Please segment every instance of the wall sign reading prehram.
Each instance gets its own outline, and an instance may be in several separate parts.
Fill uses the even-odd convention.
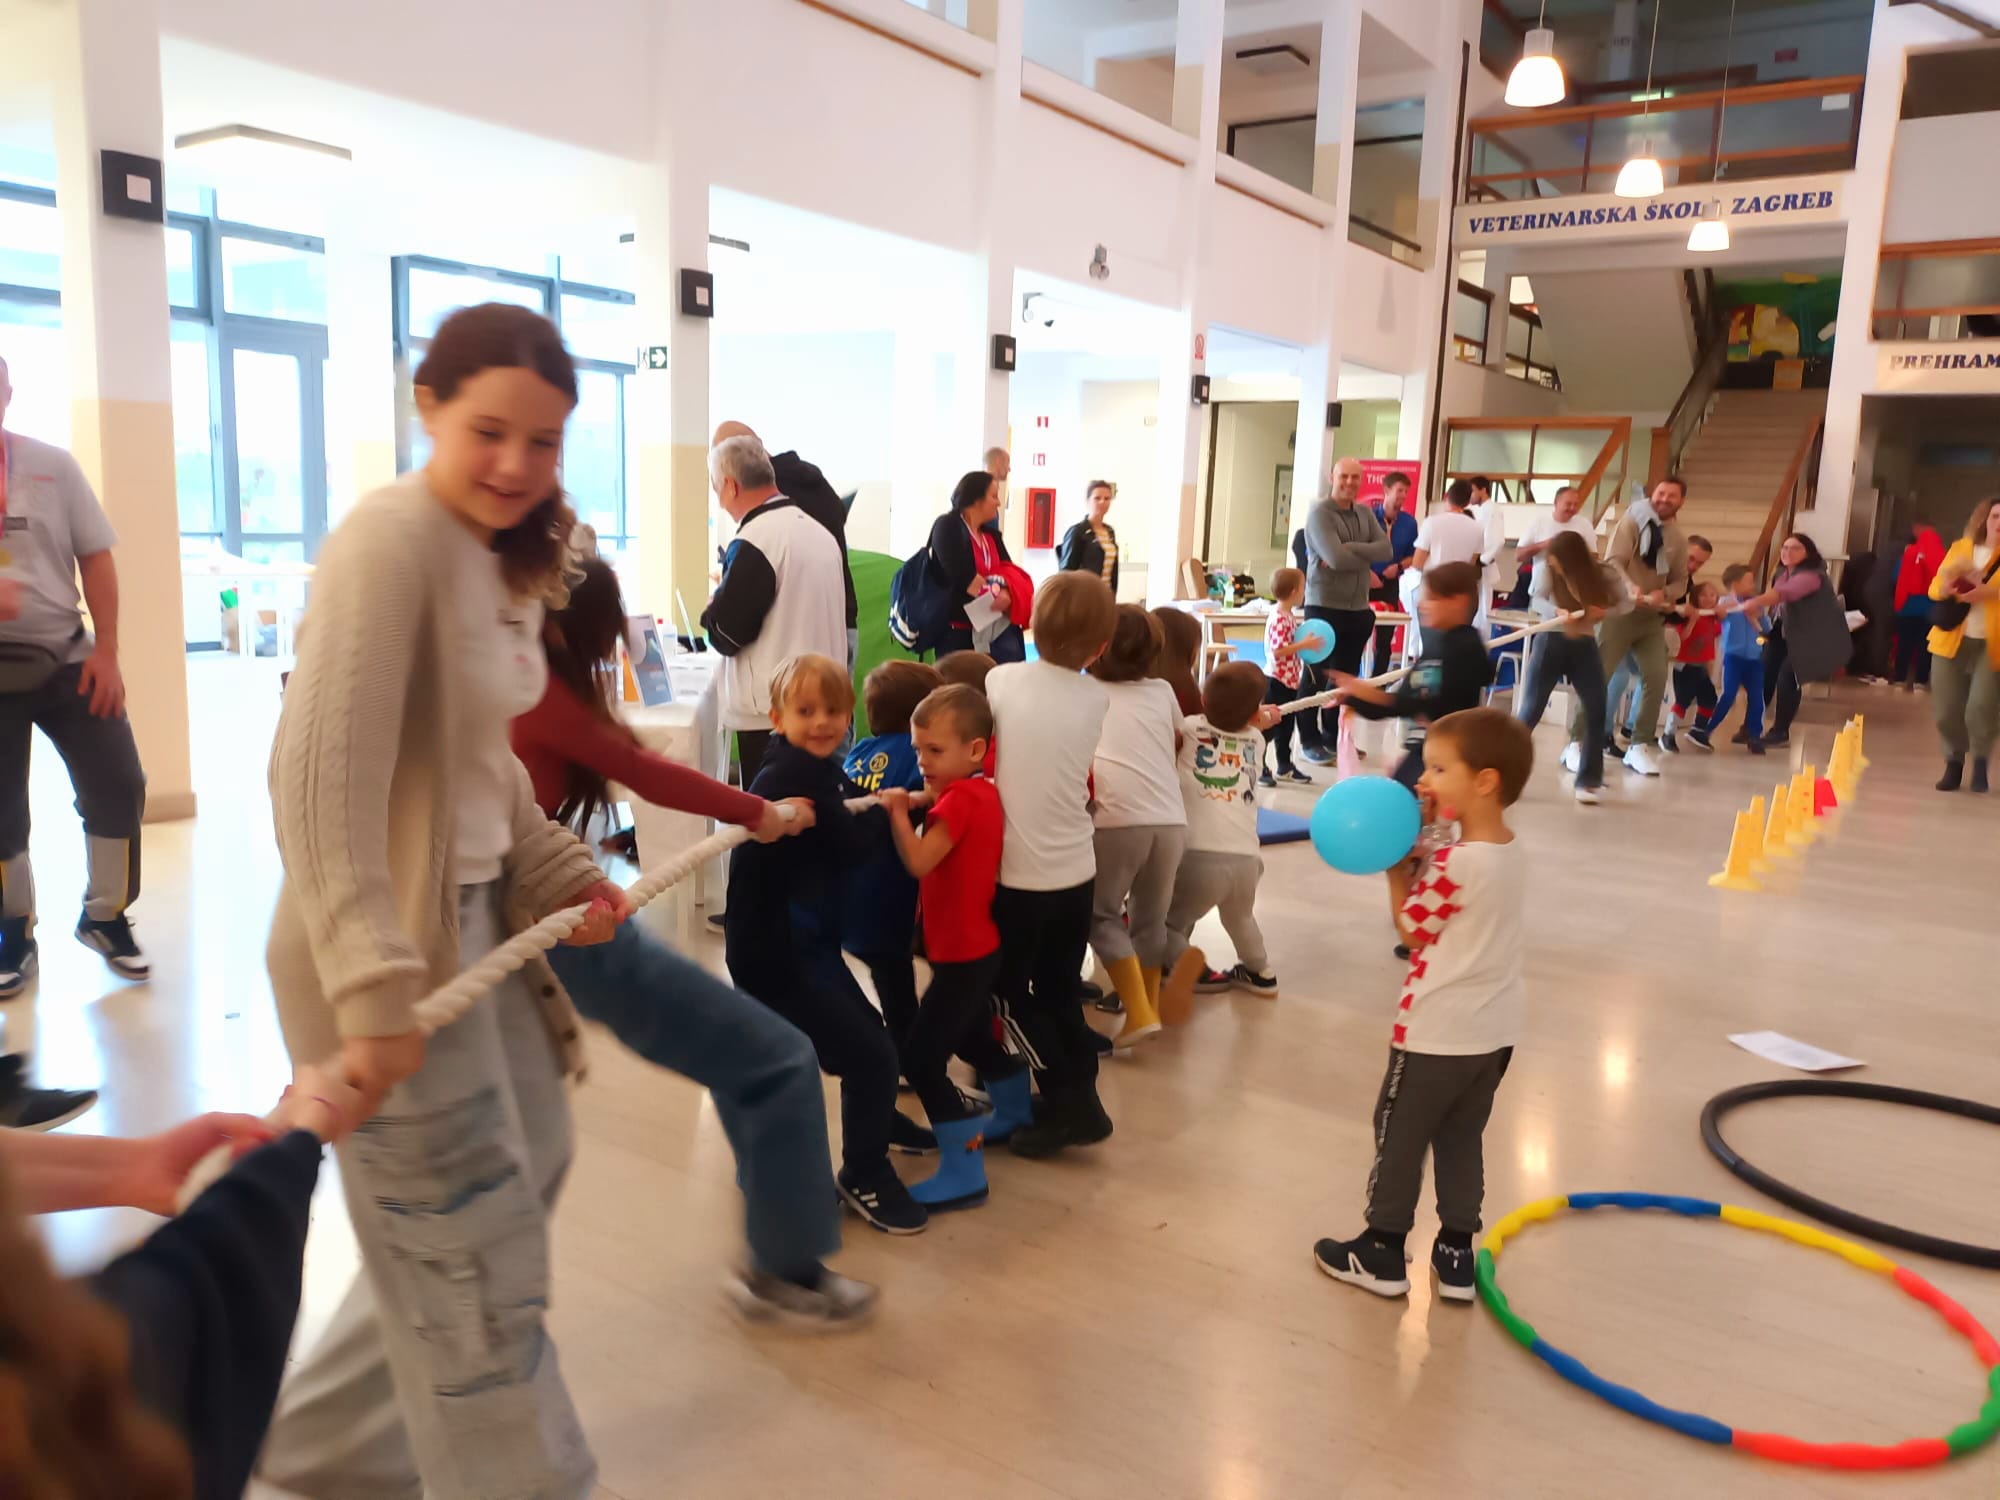
[[[1954,342],[1932,341],[1879,341],[1876,390],[1893,391],[1982,394],[2000,394],[2000,340],[1966,340]]]
[[[1459,248],[1512,244],[1546,244],[1684,237],[1708,204],[1718,198],[1733,233],[1762,226],[1785,227],[1843,222],[1842,189],[1848,172],[1754,182],[1701,184],[1673,188],[1656,198],[1641,200],[1598,194],[1468,205],[1457,208],[1455,240]]]

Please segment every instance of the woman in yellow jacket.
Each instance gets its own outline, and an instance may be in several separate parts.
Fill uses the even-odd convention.
[[[1982,501],[1973,510],[1965,536],[1953,543],[1930,586],[1932,600],[1955,600],[1971,606],[1963,622],[1954,628],[1932,628],[1927,642],[1933,655],[1932,687],[1935,717],[1946,760],[1945,772],[1936,789],[1955,792],[1960,786],[1968,753],[1974,758],[1970,790],[1981,793],[1988,791],[1988,760],[2000,726],[2000,581],[2000,496]]]

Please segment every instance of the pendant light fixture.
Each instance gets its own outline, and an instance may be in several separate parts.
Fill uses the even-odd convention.
[[[1626,198],[1648,198],[1660,195],[1665,190],[1662,166],[1654,155],[1650,137],[1642,133],[1635,143],[1635,154],[1622,166],[1614,187],[1614,194]],[[1654,0],[1655,11],[1648,62],[1642,119],[1649,117],[1652,98],[1652,78],[1660,14],[1664,0]]]
[[[1727,219],[1723,213],[1722,200],[1718,195],[1704,208],[1702,216],[1692,228],[1687,243],[1689,252],[1713,253],[1727,250],[1730,246],[1730,234]],[[1721,180],[1720,158],[1726,121],[1728,77],[1733,45],[1733,26],[1736,0],[1731,0],[1727,37],[1725,45],[1723,77],[1711,174],[1712,184]]]
[[[1560,102],[1566,95],[1566,81],[1560,65],[1553,52],[1553,31],[1545,26],[1546,0],[1542,4],[1536,27],[1525,34],[1522,57],[1510,73],[1503,100],[1508,106],[1528,108],[1548,106]]]

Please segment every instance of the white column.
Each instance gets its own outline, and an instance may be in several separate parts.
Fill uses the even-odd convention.
[[[1180,272],[1180,306],[1167,322],[1161,348],[1155,491],[1147,528],[1146,589],[1148,602],[1159,603],[1177,597],[1181,560],[1193,556],[1202,426],[1207,411],[1192,404],[1192,380],[1206,362],[1195,355],[1196,339],[1207,340],[1208,320],[1201,278],[1209,240],[1209,201],[1214,194],[1224,25],[1224,0],[1181,0],[1176,41],[1173,123],[1197,142],[1194,158],[1181,172],[1177,240],[1168,249]]]
[[[1332,224],[1321,231],[1322,247],[1314,292],[1315,337],[1302,353],[1293,494],[1293,528],[1297,526],[1310,503],[1327,493],[1333,432],[1327,425],[1327,405],[1337,399],[1341,359],[1342,271],[1347,253],[1347,222],[1352,170],[1354,113],[1357,101],[1361,0],[1336,0],[1322,24],[1319,90],[1315,131],[1314,195],[1337,208]]]
[[[1912,46],[1966,40],[1970,33],[1956,22],[1917,7],[1896,6],[1877,0],[1867,66],[1855,168],[1842,187],[1847,229],[1839,309],[1815,506],[1838,529],[1821,534],[1841,534],[1857,482],[1856,470],[1863,397],[1873,388],[1878,352],[1872,337],[1872,311],[1893,152],[1905,78],[1906,51]]]
[[[995,68],[980,81],[983,107],[973,169],[982,213],[975,258],[975,283],[983,289],[983,321],[967,332],[974,340],[969,353],[978,376],[971,387],[979,392],[978,450],[968,453],[961,472],[970,470],[986,448],[1009,445],[1010,374],[993,369],[992,344],[995,334],[1016,334],[1015,255],[1007,212],[1016,196],[1006,191],[1009,175],[1019,164],[1017,144],[1022,103],[1020,93],[1024,0],[985,0],[974,9],[973,29],[995,41]],[[1022,522],[1011,502],[1007,507],[1009,541],[1018,544]]]
[[[73,450],[119,534],[120,653],[130,715],[148,779],[148,820],[186,818],[194,813],[176,498],[168,303],[162,226],[104,215],[99,153],[108,148],[158,160],[164,156],[158,0],[65,0],[47,18],[53,42],[44,72],[52,85],[62,231],[62,313],[70,365]]]
[[[627,493],[638,527],[638,606],[681,627],[683,607],[688,620],[698,622],[709,592],[709,566],[715,551],[706,460],[712,423],[709,407],[711,320],[680,311],[680,272],[709,269],[709,187],[703,141],[718,111],[713,63],[700,44],[698,19],[684,6],[664,6],[657,20],[654,59],[658,84],[655,161],[638,189],[636,306],[641,347],[667,346],[667,369],[639,371],[629,386],[627,417],[637,438],[636,483]],[[729,294],[726,283],[714,288],[717,306]]]
[[[392,481],[396,472],[398,373],[386,347],[384,334],[394,321],[389,252],[368,243],[366,209],[357,203],[342,202],[335,205],[326,236],[325,266],[328,302],[328,346],[324,411],[328,473],[328,526],[333,528],[358,499]]]
[[[1313,194],[1340,210],[1340,228],[1344,239],[1352,175],[1354,123],[1357,94],[1362,0],[1333,0],[1323,22],[1315,132]]]

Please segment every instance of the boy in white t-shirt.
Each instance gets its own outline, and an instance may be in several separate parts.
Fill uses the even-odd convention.
[[[1161,995],[1161,1018],[1171,1025],[1185,1022],[1199,982],[1207,972],[1207,957],[1190,942],[1194,925],[1217,908],[1239,960],[1218,985],[1201,985],[1202,990],[1236,987],[1271,1000],[1277,997],[1278,985],[1253,908],[1263,866],[1257,837],[1255,792],[1264,749],[1263,731],[1281,722],[1276,705],[1265,706],[1265,675],[1252,664],[1232,661],[1213,670],[1202,687],[1204,713],[1182,720],[1178,768],[1187,821],[1186,841],[1166,918],[1168,975]]]
[[[985,690],[994,718],[995,778],[1005,817],[1005,833],[993,914],[1000,935],[1001,959],[996,985],[1002,1021],[1035,1072],[1044,1104],[1036,1119],[1010,1136],[1010,1149],[1025,1157],[1047,1157],[1071,1146],[1094,1144],[1110,1136],[1112,1124],[1097,1097],[1097,1042],[1079,1007],[1080,973],[1092,923],[1096,863],[1089,783],[1110,699],[1103,684],[1083,674],[1112,639],[1117,607],[1101,576],[1062,571],[1036,589],[1031,623],[1039,659],[996,667],[986,678]]]
[[[1314,1247],[1315,1261],[1326,1275],[1387,1297],[1408,1293],[1405,1240],[1413,1226],[1427,1150],[1432,1158],[1440,1228],[1430,1256],[1441,1298],[1469,1303],[1474,1297],[1473,1237],[1479,1232],[1483,1193],[1483,1131],[1525,1019],[1523,918],[1526,877],[1503,811],[1517,800],[1533,769],[1532,736],[1522,723],[1500,710],[1482,707],[1447,715],[1432,725],[1424,748],[1426,767],[1419,790],[1441,816],[1457,820],[1461,835],[1415,870],[1401,864],[1388,872],[1400,928],[1413,955],[1393,1030],[1389,1064],[1374,1112],[1376,1151],[1369,1178],[1366,1231],[1353,1240],[1321,1239]]]

